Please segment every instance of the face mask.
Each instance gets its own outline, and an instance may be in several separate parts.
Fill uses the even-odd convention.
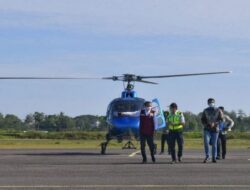
[[[145,107],[145,111],[148,112],[151,110],[151,107]]]
[[[210,108],[211,106],[212,108],[215,107],[215,103],[210,103],[208,104]]]

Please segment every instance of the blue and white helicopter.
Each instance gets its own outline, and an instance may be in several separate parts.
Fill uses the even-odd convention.
[[[149,76],[139,76],[132,74],[125,74],[121,76],[117,76],[102,78],[103,79],[107,79],[115,81],[122,81],[124,84],[124,90],[121,94],[121,97],[113,100],[109,105],[107,109],[107,122],[109,126],[109,131],[106,137],[106,141],[101,144],[101,154],[105,154],[107,146],[110,140],[114,138],[121,142],[125,136],[131,137],[131,134],[138,138],[139,136],[139,126],[140,120],[139,116],[135,117],[131,115],[125,115],[120,113],[127,112],[125,113],[131,112],[129,113],[139,112],[143,107],[145,99],[139,98],[134,90],[134,82],[140,82],[150,84],[158,84],[144,79],[163,78],[178,77],[182,77],[202,75],[222,74],[231,73],[227,71],[223,72],[196,73],[186,74],[171,75]],[[152,101],[154,110],[156,114],[156,130],[166,127],[166,124],[164,116],[163,111],[160,106],[158,99],[153,99]],[[130,140],[124,145],[123,149],[126,148],[130,149],[131,148],[136,148]]]
[[[126,112],[139,112],[143,107],[145,99],[139,98],[134,90],[134,86],[135,82],[140,82],[150,84],[158,84],[147,80],[148,79],[159,78],[182,77],[192,76],[205,75],[221,74],[232,73],[229,71],[224,71],[222,72],[193,73],[189,74],[166,75],[152,76],[140,76],[132,74],[125,74],[121,76],[116,76],[99,78],[73,77],[0,77],[0,80],[57,80],[61,80],[96,79],[100,79],[118,81],[122,81],[124,84],[124,90],[121,94],[121,97],[115,99],[108,105],[106,117],[107,117],[107,122],[109,126],[109,130],[106,136],[106,141],[101,144],[101,154],[105,154],[107,146],[110,140],[117,139],[120,143],[125,137],[129,137],[129,141],[128,141],[123,148],[136,148],[131,141],[130,138],[133,134],[138,140],[139,134],[139,126],[140,120],[139,116],[135,117],[135,116],[130,115],[125,116],[119,113]],[[161,109],[159,101],[156,99],[152,100],[154,110],[156,114],[156,119],[157,123],[156,130],[164,128],[166,124],[162,109]]]

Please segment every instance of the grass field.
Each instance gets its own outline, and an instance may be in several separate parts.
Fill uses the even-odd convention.
[[[94,149],[92,148],[100,149],[100,144],[104,141],[100,140],[59,140],[31,139],[1,139],[0,142],[0,149],[82,149],[80,148],[89,149]],[[229,139],[228,142],[228,147],[235,149],[245,149],[250,148],[250,139]],[[185,139],[185,148],[200,149],[204,148],[203,147],[203,143],[202,139]],[[123,146],[126,142],[118,143],[115,141],[111,141],[109,145],[110,148],[119,148]],[[139,142],[135,141],[134,140],[134,144],[139,148]],[[160,147],[160,142],[161,141],[157,140],[158,148]]]

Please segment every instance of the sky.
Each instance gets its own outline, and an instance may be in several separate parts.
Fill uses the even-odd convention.
[[[163,79],[153,79],[160,85],[152,85],[137,83],[135,87],[139,97],[149,100],[158,98],[164,110],[172,102],[176,102],[180,110],[199,113],[207,106],[206,102],[209,97],[215,98],[217,106],[223,105],[227,111],[242,109],[250,115],[250,103],[249,99],[250,89],[250,14],[249,10],[250,1],[246,0],[177,0],[53,0],[0,0],[0,76],[51,76],[58,77],[63,76],[74,77],[106,77],[128,73],[140,75],[160,75],[202,72],[225,71],[233,71],[233,73],[225,75]],[[14,114],[23,119],[27,114],[37,111],[47,114],[56,114],[63,112],[71,117],[85,114],[100,115],[105,115],[108,104],[113,99],[119,97],[123,88],[123,83],[104,80],[54,81],[35,81],[0,80],[0,112],[4,114]]]

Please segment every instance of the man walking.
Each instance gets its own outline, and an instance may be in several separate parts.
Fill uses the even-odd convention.
[[[160,154],[163,154],[164,152],[165,143],[167,142],[167,148],[169,156],[171,154],[170,149],[170,145],[169,130],[167,124],[167,122],[166,123],[166,128],[164,128],[164,129],[161,136],[161,150]],[[168,118],[169,113],[167,110],[165,113],[164,111],[165,120],[167,121],[167,116]]]
[[[204,110],[202,114],[201,121],[204,127],[204,143],[205,155],[204,163],[208,162],[210,158],[209,153],[209,142],[211,142],[212,148],[212,162],[215,163],[216,163],[217,150],[217,141],[219,133],[219,123],[223,121],[223,114],[219,109],[215,107],[215,101],[213,98],[209,98],[207,102],[208,103],[208,107]]]
[[[139,116],[140,118],[139,132],[140,136],[141,154],[143,159],[142,163],[144,164],[147,163],[147,158],[145,149],[146,143],[146,141],[149,147],[152,161],[154,163],[156,162],[154,154],[155,152],[154,135],[156,123],[155,112],[152,108],[152,103],[149,101],[145,101],[144,104],[143,108],[139,111],[131,112],[120,112],[117,114],[122,115],[127,115],[137,117]]]
[[[145,149],[146,143],[146,141],[149,147],[152,161],[154,163],[155,163],[154,148],[154,141],[155,123],[155,114],[153,110],[152,109],[152,103],[148,101],[147,100],[144,104],[144,109],[141,110],[140,117],[140,124],[139,128],[140,134],[141,155],[142,155],[143,159],[142,163],[146,163],[147,161],[146,153]]]
[[[234,121],[227,115],[224,112],[224,108],[225,107],[221,106],[219,108],[222,112],[224,116],[223,119],[223,120],[219,125],[219,134],[217,142],[217,155],[216,159],[219,160],[221,157],[221,149],[222,151],[222,159],[225,159],[226,153],[226,149],[227,135],[227,131],[231,131],[231,129],[234,125]]]
[[[176,163],[176,155],[175,146],[177,140],[178,148],[178,161],[180,162],[182,161],[183,147],[184,140],[183,139],[183,127],[185,124],[185,119],[183,113],[178,110],[177,111],[178,107],[176,103],[171,103],[170,106],[170,113],[167,118],[168,126],[169,130],[170,144],[170,148],[172,160],[172,164]]]

